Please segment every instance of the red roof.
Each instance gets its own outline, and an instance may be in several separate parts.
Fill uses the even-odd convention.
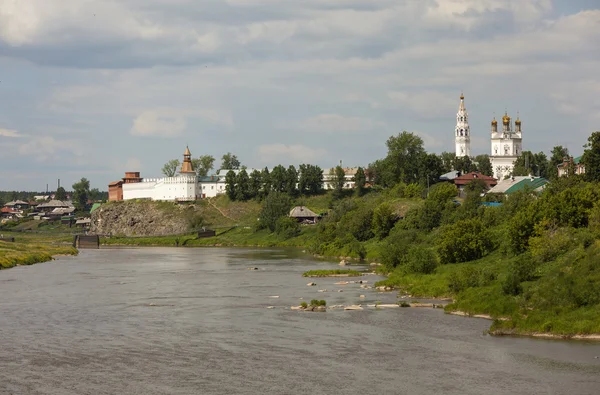
[[[470,172],[455,178],[453,181],[455,185],[466,185],[474,180],[479,179],[483,180],[488,186],[494,186],[497,184],[497,180],[495,178],[482,174],[478,172]]]
[[[2,213],[16,213],[18,212],[14,210],[7,207],[3,207],[0,211]]]

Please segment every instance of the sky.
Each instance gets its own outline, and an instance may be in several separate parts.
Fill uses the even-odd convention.
[[[307,163],[329,168],[342,162],[344,166],[364,166],[386,155],[386,139],[405,130],[419,134],[430,152],[454,151],[454,131],[461,90],[470,116],[472,155],[490,153],[490,123],[494,115],[520,115],[523,127],[523,150],[548,152],[556,145],[567,146],[572,154],[580,155],[588,136],[600,127],[600,0],[113,0],[0,0],[0,190],[55,190],[58,178],[67,189],[83,176],[91,180],[91,186],[106,191],[108,182],[120,179],[126,171],[140,171],[143,177],[159,177],[165,161],[181,158],[187,144],[194,157],[209,154],[218,159],[226,152],[234,153],[248,168]]]

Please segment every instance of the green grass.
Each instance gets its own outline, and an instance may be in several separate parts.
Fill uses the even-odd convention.
[[[339,277],[343,276],[348,277],[355,277],[362,276],[361,272],[355,270],[343,269],[335,269],[331,270],[313,270],[303,273],[303,277]]]
[[[0,269],[5,269],[20,265],[31,265],[37,263],[49,261],[56,255],[76,255],[78,251],[74,248],[69,246],[63,246],[44,244],[41,242],[35,243],[21,240],[17,240],[13,243],[0,241]]]

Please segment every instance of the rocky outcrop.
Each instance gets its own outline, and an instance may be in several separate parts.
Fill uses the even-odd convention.
[[[103,205],[91,214],[91,232],[103,235],[122,236],[161,236],[181,234],[189,231],[194,225],[194,220],[199,216],[197,208],[193,205],[178,205],[174,203],[143,201],[126,201],[122,202],[113,202]]]

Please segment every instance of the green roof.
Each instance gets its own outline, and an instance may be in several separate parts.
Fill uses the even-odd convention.
[[[90,210],[90,214],[91,213],[101,206],[101,203],[94,203],[91,208]]]
[[[526,189],[535,190],[547,184],[548,180],[541,178],[536,178],[532,179],[528,178],[520,181],[506,190],[504,194],[510,194],[515,192],[524,190]]]
[[[574,164],[579,164],[581,162],[582,156],[580,156],[573,159]]]

